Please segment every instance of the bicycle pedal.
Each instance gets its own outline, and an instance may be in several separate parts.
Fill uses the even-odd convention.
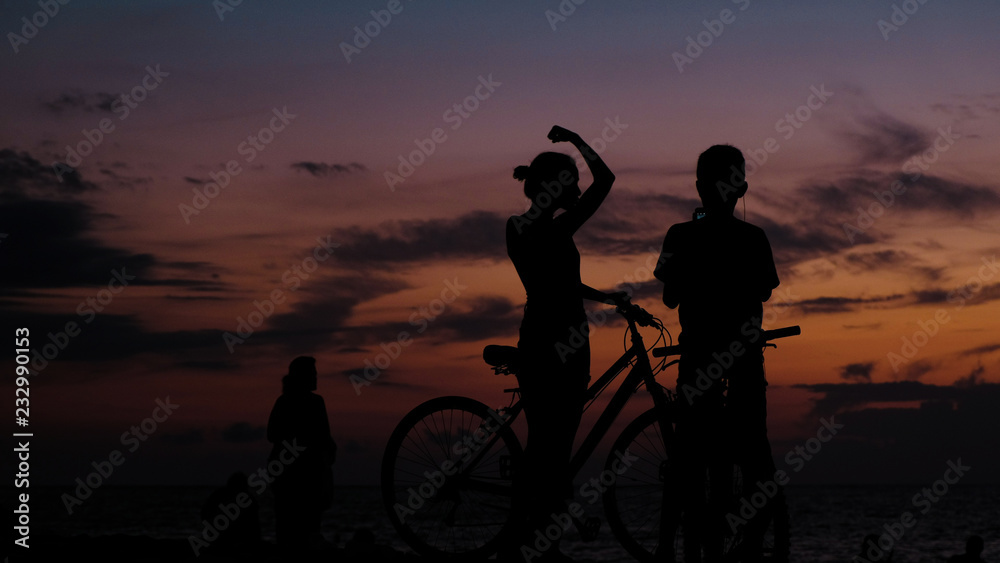
[[[501,479],[512,479],[514,472],[512,455],[501,455],[499,459],[499,471]]]
[[[601,524],[600,518],[596,517],[588,517],[583,522],[579,530],[582,541],[587,542],[595,541],[599,535]]]
[[[665,483],[669,481],[669,476],[671,471],[670,460],[664,460],[659,463],[658,478],[661,483]]]

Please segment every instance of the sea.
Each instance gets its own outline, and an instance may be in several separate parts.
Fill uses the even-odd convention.
[[[791,561],[812,562],[849,562],[859,551],[866,534],[881,534],[894,527],[904,530],[898,539],[893,538],[894,562],[937,563],[964,551],[965,539],[972,533],[985,538],[984,561],[1000,563],[1000,486],[956,485],[936,501],[914,504],[913,497],[921,491],[921,485],[833,486],[787,486],[786,492],[791,524]],[[208,487],[103,487],[97,490],[70,515],[59,498],[71,488],[32,488],[32,534],[40,536],[96,536],[120,534],[184,540],[201,533],[200,508],[213,490]],[[343,547],[358,529],[372,530],[378,543],[403,551],[412,551],[395,532],[383,507],[379,487],[340,487],[335,491],[334,506],[324,514],[323,531],[329,541]],[[576,561],[609,563],[633,561],[603,522],[598,539],[584,543],[574,531],[568,532],[560,548]],[[261,499],[261,524],[264,538],[273,541],[274,519],[271,499],[266,492]],[[909,527],[899,525],[907,512],[913,516]],[[602,517],[600,506],[595,506],[588,515]]]

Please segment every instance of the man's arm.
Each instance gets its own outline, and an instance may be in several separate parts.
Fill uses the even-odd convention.
[[[765,233],[761,230],[762,250],[761,264],[762,268],[761,273],[760,297],[762,302],[766,302],[771,296],[773,289],[777,288],[780,283],[776,270],[772,251],[768,240]]]
[[[679,303],[679,290],[677,260],[675,254],[674,235],[672,237],[673,227],[668,231],[664,239],[662,250],[653,273],[656,278],[664,283],[663,294],[663,302],[669,308],[673,309],[677,307]]]

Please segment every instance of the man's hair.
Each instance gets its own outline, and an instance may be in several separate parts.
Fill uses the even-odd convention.
[[[744,194],[743,187],[745,183],[745,160],[741,151],[732,145],[715,145],[701,153],[698,159],[696,173],[700,193],[705,205],[721,205],[737,199]]]

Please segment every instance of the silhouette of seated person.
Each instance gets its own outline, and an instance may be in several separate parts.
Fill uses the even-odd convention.
[[[948,563],[983,563],[981,556],[984,549],[984,542],[983,538],[977,535],[972,535],[967,539],[966,546],[966,550],[964,554],[956,555],[948,559]]]
[[[679,477],[688,493],[683,501],[686,529],[687,561],[699,561],[699,549],[704,547],[706,560],[718,559],[722,532],[730,528],[710,511],[698,486],[710,469],[721,482],[731,478],[719,459],[719,454],[731,449],[743,464],[745,484],[773,479],[774,466],[766,433],[766,408],[762,342],[752,342],[759,335],[764,303],[779,284],[771,249],[765,233],[760,228],[734,217],[735,205],[748,189],[745,179],[745,163],[742,153],[733,146],[716,145],[703,152],[697,161],[696,188],[703,205],[693,220],[676,224],[668,229],[654,276],[663,282],[663,301],[670,309],[677,308],[681,329],[678,341],[684,347],[679,362],[677,385],[679,418],[676,426],[680,461]],[[749,537],[762,536],[761,522],[748,524]],[[728,379],[728,398],[724,402],[722,378]]]
[[[327,412],[323,398],[314,392],[317,386],[317,374],[314,357],[301,356],[290,362],[288,374],[282,379],[283,391],[271,411],[267,429],[267,438],[273,444],[268,463],[276,461],[282,464],[282,472],[276,477],[273,487],[275,502],[276,535],[279,547],[292,551],[305,551],[323,546],[324,542],[320,529],[322,512],[331,505],[333,488],[331,466],[335,460],[336,445],[331,436]]]
[[[213,491],[204,504],[201,511],[201,518],[218,532],[218,536],[205,551],[214,553],[241,553],[252,552],[260,547],[261,537],[261,529],[259,515],[259,501],[248,486],[248,476],[241,472],[234,472],[227,480],[226,485]]]

